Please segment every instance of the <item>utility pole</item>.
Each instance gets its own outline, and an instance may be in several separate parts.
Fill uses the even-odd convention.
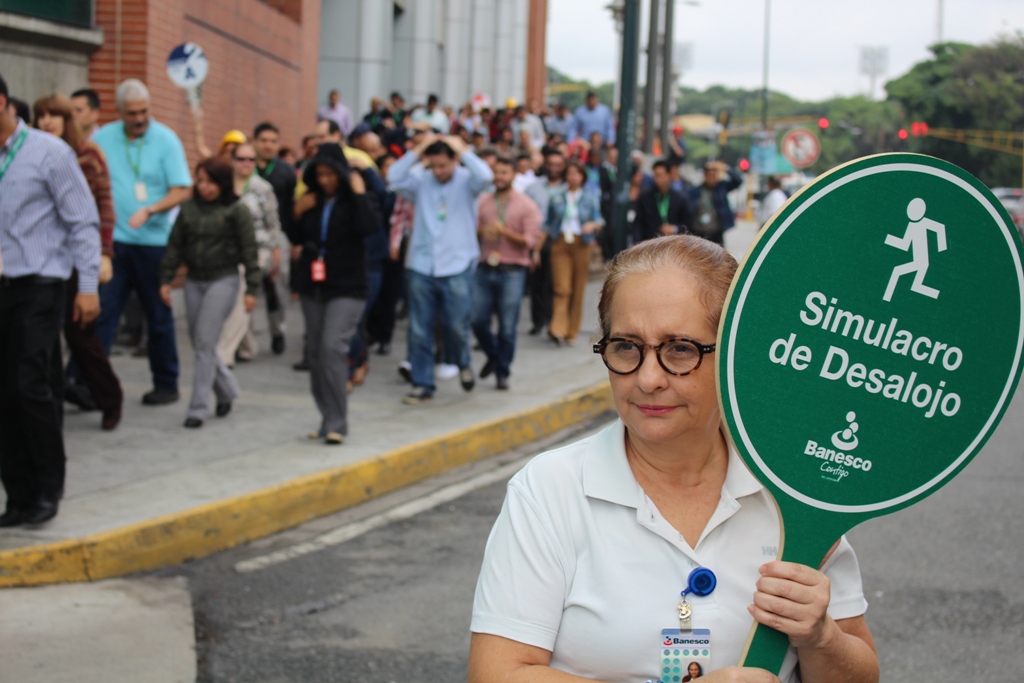
[[[944,0],[938,0],[937,15],[937,24],[936,43],[942,43],[944,39]]]
[[[660,112],[660,135],[662,154],[667,155],[669,151],[669,139],[671,134],[674,103],[673,90],[675,82],[673,75],[673,50],[674,32],[673,28],[675,0],[666,0],[665,9],[665,24],[663,32],[662,75],[662,92]]]
[[[618,164],[615,182],[614,194],[613,245],[615,253],[623,251],[627,244],[627,214],[629,207],[630,168],[632,163],[630,156],[635,137],[635,111],[634,102],[637,88],[640,18],[640,0],[624,0],[623,17],[623,44],[620,77],[621,90],[617,131]]]
[[[762,129],[767,131],[768,107],[768,99],[769,95],[768,88],[769,64],[770,13],[771,0],[765,0],[764,39],[763,74],[762,105],[761,117]]]
[[[644,107],[644,131],[642,143],[642,148],[645,153],[651,153],[654,136],[654,123],[656,102],[658,63],[658,35],[660,11],[660,0],[650,0],[650,17],[647,50],[647,76],[645,88]]]

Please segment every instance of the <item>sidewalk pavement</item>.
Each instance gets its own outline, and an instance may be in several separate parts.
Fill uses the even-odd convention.
[[[141,395],[151,388],[147,361],[122,354],[112,359],[125,389],[124,419],[113,434],[99,430],[99,413],[81,413],[69,405],[64,423],[68,459],[66,491],[58,518],[40,529],[15,528],[0,531],[0,587],[101,579],[172,564],[247,542],[552,433],[612,408],[604,367],[589,345],[598,338],[596,307],[601,283],[598,276],[588,286],[583,327],[577,347],[556,348],[545,336],[530,337],[528,301],[524,302],[510,392],[496,391],[493,378],[478,381],[474,392],[464,393],[456,379],[439,381],[434,401],[414,408],[400,403],[409,388],[397,375],[397,363],[405,357],[407,324],[399,322],[390,356],[371,355],[371,373],[349,397],[350,433],[343,446],[328,446],[305,437],[320,421],[309,392],[309,374],[290,369],[301,353],[302,319],[296,303],[288,305],[287,353],[276,357],[264,349],[254,361],[235,365],[242,392],[231,414],[222,420],[211,416],[198,431],[183,428],[192,374],[192,350],[188,341],[180,295],[176,300],[182,399],[169,407],[141,406]],[[754,225],[742,223],[727,235],[727,247],[740,258],[756,232]],[[259,340],[266,344],[266,318],[261,304],[253,318]],[[485,358],[475,351],[473,369],[478,372]]]

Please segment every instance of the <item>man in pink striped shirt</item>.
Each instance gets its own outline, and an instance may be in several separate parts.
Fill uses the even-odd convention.
[[[512,160],[499,158],[494,165],[493,174],[494,192],[480,195],[478,212],[478,232],[481,256],[474,278],[472,322],[473,331],[488,359],[479,375],[483,379],[494,373],[498,390],[507,390],[511,364],[514,355],[517,329],[531,250],[538,247],[543,239],[541,214],[530,198],[512,188],[515,170]],[[498,317],[498,335],[492,332],[492,317]]]

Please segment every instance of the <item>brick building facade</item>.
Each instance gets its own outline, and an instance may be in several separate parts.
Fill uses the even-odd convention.
[[[118,82],[131,77],[142,79],[151,89],[153,116],[179,133],[191,161],[196,161],[192,116],[184,92],[172,84],[166,73],[166,60],[173,47],[186,41],[201,45],[210,63],[210,72],[202,89],[205,141],[213,150],[226,130],[237,127],[248,134],[259,121],[271,120],[281,128],[284,144],[296,146],[302,135],[312,130],[315,120],[320,0],[95,0],[95,24],[102,29],[106,38],[102,47],[90,58],[89,81],[102,97],[104,122],[116,117],[114,91]]]

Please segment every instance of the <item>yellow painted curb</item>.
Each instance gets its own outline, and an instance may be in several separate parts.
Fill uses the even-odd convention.
[[[102,579],[175,564],[242,544],[338,511],[449,470],[515,448],[601,414],[613,407],[609,385],[604,382],[553,402],[396,449],[385,454],[167,516],[81,538],[0,552],[0,587],[26,586]]]

